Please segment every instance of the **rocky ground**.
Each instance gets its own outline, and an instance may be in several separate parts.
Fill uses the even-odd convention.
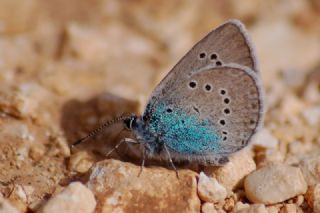
[[[124,212],[200,212],[204,213],[243,212],[320,212],[320,7],[318,0],[244,1],[227,0],[223,1],[177,1],[71,0],[41,0],[0,0],[0,212]],[[126,112],[141,113],[153,88],[188,49],[209,31],[229,18],[238,18],[246,24],[258,52],[268,109],[266,114],[264,127],[254,139],[249,147],[233,156],[228,164],[222,167],[200,167],[196,165],[179,165],[179,180],[169,166],[149,163],[140,175],[140,161],[128,157],[126,148],[122,148],[106,159],[105,155],[124,134],[119,134],[119,127],[110,128],[95,138],[70,151],[69,145],[102,123]]]

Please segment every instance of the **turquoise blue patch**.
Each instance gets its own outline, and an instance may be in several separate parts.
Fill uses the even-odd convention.
[[[218,152],[220,145],[221,138],[215,131],[208,121],[198,119],[196,116],[190,115],[182,111],[183,110],[172,109],[172,111],[167,112],[168,107],[164,104],[159,104],[161,105],[156,106],[152,112],[150,126],[150,131],[156,135],[160,135],[161,140],[169,147],[179,153],[188,154],[194,154],[213,153]]]

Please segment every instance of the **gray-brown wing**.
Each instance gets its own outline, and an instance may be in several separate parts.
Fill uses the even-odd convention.
[[[194,46],[176,65],[167,75],[156,88],[152,94],[149,102],[154,102],[153,99],[157,99],[157,97],[166,94],[174,84],[179,84],[180,81],[184,81],[195,72],[199,71],[204,67],[208,66],[217,67],[229,64],[237,64],[249,68],[259,74],[258,66],[254,50],[244,25],[240,21],[234,20],[230,20],[218,27],[207,35]]]
[[[210,161],[210,156],[215,157],[218,155],[225,156],[238,150],[246,146],[252,136],[256,131],[262,122],[263,104],[263,94],[259,78],[255,72],[248,68],[237,65],[230,65],[218,67],[210,67],[205,68],[200,72],[195,73],[180,83],[173,86],[167,91],[167,95],[158,97],[158,101],[152,106],[156,108],[160,105],[164,105],[170,108],[170,113],[181,112],[199,120],[204,122],[212,128],[213,132],[217,133],[221,139],[219,149],[207,154]],[[185,146],[196,146],[197,141],[187,141]],[[165,142],[170,148],[170,140]],[[182,123],[181,128],[185,130],[185,128]],[[202,158],[206,155],[204,152]]]

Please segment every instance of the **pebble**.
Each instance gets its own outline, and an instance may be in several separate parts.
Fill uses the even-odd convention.
[[[80,182],[74,182],[69,184],[66,188],[59,193],[52,197],[37,213],[52,213],[61,212],[76,213],[80,212],[85,213],[93,213],[96,205],[96,202],[94,196],[91,191]]]
[[[316,184],[320,182],[320,157],[316,155],[312,156],[308,156],[301,160],[299,164],[299,166],[303,174],[308,185],[311,186]]]
[[[307,184],[299,168],[294,167],[286,165],[278,164],[280,165],[270,165],[259,169],[253,172],[246,177],[244,184],[246,195],[250,201],[255,203],[272,204],[284,201],[288,199],[304,193],[307,191]]]
[[[313,210],[315,212],[320,212],[320,184],[317,184],[309,188],[305,196],[306,200],[309,205]]]
[[[202,212],[203,213],[218,213],[218,212],[215,208],[214,204],[209,202],[207,202],[203,204],[201,208]]]
[[[202,201],[215,203],[224,200],[227,196],[227,191],[224,187],[223,185],[219,184],[217,180],[214,178],[213,178],[206,176],[202,171],[199,176],[198,187],[198,192],[199,196]]]
[[[271,206],[267,207],[267,212],[270,213],[279,213],[280,209],[278,207],[274,206]]]
[[[252,138],[252,144],[256,146],[260,146],[266,148],[274,148],[274,149],[278,147],[279,141],[270,131],[269,129],[263,128]]]
[[[245,176],[249,174],[256,169],[256,165],[248,149],[246,149],[236,153],[232,156],[231,155],[230,161],[225,165],[221,167],[213,167],[211,166],[204,168],[204,171],[208,176],[215,177],[220,184],[221,184],[229,191],[237,187],[241,187],[243,184],[243,180]]]
[[[315,125],[320,123],[320,107],[312,107],[305,109],[302,113],[302,114],[307,123],[311,126],[315,126]]]
[[[91,169],[87,184],[88,188],[92,190],[97,200],[96,213],[119,212],[157,212],[176,213],[178,208],[180,212],[189,213],[200,212],[200,201],[197,192],[197,188],[196,173],[188,170],[179,170],[179,180],[177,177],[175,171],[160,167],[154,167],[150,168],[144,167],[140,174],[141,167],[136,165],[115,160],[111,159],[97,162]]]
[[[284,157],[282,153],[279,150],[275,149],[266,149],[259,152],[257,152],[256,156],[255,160],[256,158],[257,167],[259,167],[259,168],[267,165],[281,163],[284,161]]]
[[[0,213],[19,213],[20,211],[13,206],[12,206],[10,202],[1,196],[1,193],[0,196]]]
[[[261,204],[252,204],[254,205],[250,205],[250,207],[242,209],[236,212],[239,213],[268,213],[267,209],[266,209],[265,205]]]
[[[83,151],[79,151],[72,155],[71,156],[68,164],[68,168],[72,171],[75,171],[79,173],[85,173],[90,169],[93,164],[95,159],[92,153],[87,152]]]
[[[281,209],[280,213],[294,213],[303,212],[298,210],[300,210],[300,208],[295,204],[285,204],[283,208]]]
[[[243,209],[249,208],[250,206],[250,205],[246,203],[241,203],[243,202],[239,201],[235,204],[235,206],[233,210],[235,212],[237,212]]]

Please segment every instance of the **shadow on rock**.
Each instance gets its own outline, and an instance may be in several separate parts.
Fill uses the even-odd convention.
[[[84,101],[74,100],[67,101],[62,108],[61,125],[67,140],[70,145],[79,139],[83,137],[106,122],[114,119],[124,114],[137,113],[139,105],[138,102],[127,100],[108,93],[103,93]],[[120,122],[106,128],[102,131],[93,137],[76,146],[72,151],[73,154],[79,151],[83,151],[90,152],[95,155],[96,161],[107,157],[104,156],[123,138],[131,136],[131,132],[125,131],[123,124]],[[113,152],[109,157],[117,158],[121,158],[126,156],[121,146],[117,151]]]

